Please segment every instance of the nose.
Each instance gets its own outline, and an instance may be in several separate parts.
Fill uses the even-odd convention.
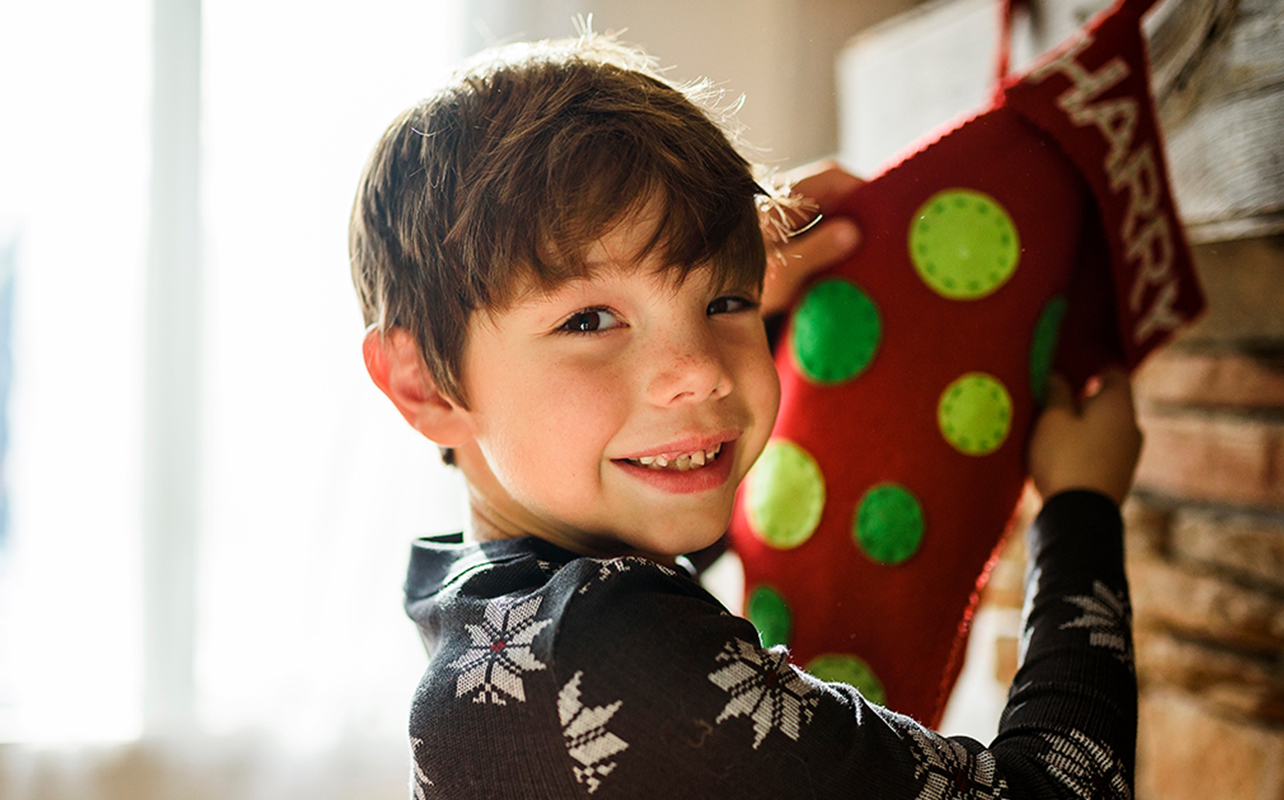
[[[654,404],[664,406],[687,402],[696,402],[724,397],[730,393],[733,387],[732,372],[723,353],[707,331],[671,336],[657,346],[653,363],[655,368],[648,382],[648,399]]]

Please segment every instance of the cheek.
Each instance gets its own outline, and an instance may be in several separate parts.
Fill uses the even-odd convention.
[[[588,473],[596,474],[606,445],[621,426],[623,417],[617,378],[604,369],[577,368],[553,364],[539,370],[524,370],[493,396],[504,405],[488,409],[478,439],[497,475],[513,484],[529,484],[547,490],[559,484],[581,481]]]
[[[773,425],[779,406],[781,393],[779,376],[772,357],[764,338],[760,345],[746,348],[742,357],[742,382],[755,416],[755,422],[766,426],[768,432]]]
[[[754,424],[753,432],[746,438],[743,453],[745,470],[754,463],[765,447],[773,429],[780,403],[781,391],[778,372],[764,344],[762,353],[755,351],[747,361],[741,382]]]
[[[764,408],[768,410],[767,424],[769,428],[773,426],[780,405],[781,393],[779,374],[772,359],[767,358],[762,368],[762,379],[764,398]]]

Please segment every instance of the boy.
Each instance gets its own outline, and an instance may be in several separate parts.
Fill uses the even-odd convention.
[[[851,686],[820,682],[789,664],[784,649],[763,650],[751,624],[731,615],[693,579],[682,556],[716,543],[727,525],[736,488],[768,440],[780,394],[759,308],[766,257],[756,201],[764,194],[722,132],[685,95],[656,76],[646,58],[599,37],[576,41],[515,46],[486,56],[432,98],[397,118],[374,151],[359,188],[350,235],[354,277],[369,326],[363,350],[370,375],[415,429],[448,450],[468,481],[471,515],[469,537],[423,541],[413,550],[406,601],[431,657],[410,717],[415,797],[1130,797],[1136,719],[1135,688],[1118,504],[1128,490],[1140,442],[1125,376],[1111,372],[1080,409],[1058,383],[1030,446],[1031,474],[1047,502],[1030,534],[1032,563],[1024,657],[999,735],[988,749],[969,739],[940,737],[911,720],[869,703]]]

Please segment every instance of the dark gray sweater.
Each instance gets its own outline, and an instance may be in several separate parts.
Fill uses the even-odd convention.
[[[870,703],[848,684],[821,682],[791,664],[785,648],[762,649],[753,625],[731,614],[689,575],[640,558],[595,559],[579,556],[532,537],[464,546],[457,537],[416,542],[406,587],[408,612],[418,625],[431,660],[416,693],[410,721],[414,798],[909,798],[1131,798],[1137,711],[1129,606],[1118,508],[1102,495],[1074,490],[1049,499],[1028,534],[1031,553],[1021,665],[996,738],[988,747],[966,737],[942,737],[902,715]]]

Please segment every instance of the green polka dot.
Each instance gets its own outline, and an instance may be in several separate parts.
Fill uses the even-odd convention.
[[[763,585],[756,588],[749,595],[746,605],[746,615],[758,630],[762,646],[767,647],[788,644],[792,633],[792,612],[782,595],[772,587]]]
[[[938,423],[943,436],[951,445],[964,454],[976,456],[986,455],[998,449],[1006,439],[1010,430],[1012,413],[1012,400],[1006,388],[996,377],[974,371],[964,375],[950,384],[941,395],[938,407]]]
[[[1019,236],[1008,212],[991,196],[972,190],[955,188],[939,192],[922,205],[915,214],[909,230],[909,252],[916,271],[927,285],[940,295],[953,300],[973,300],[989,295],[1005,283],[1015,273],[1020,257]]]
[[[1029,368],[1032,394],[1040,406],[1045,402],[1046,387],[1057,345],[1061,326],[1066,312],[1066,299],[1061,296],[1055,296],[1045,305],[1036,324],[1031,347]]]
[[[878,309],[867,294],[854,284],[844,279],[827,279],[813,286],[803,298],[793,317],[791,341],[794,360],[803,376],[817,383],[834,384],[849,380],[864,370],[873,358],[881,339],[881,324]]]
[[[806,667],[807,672],[824,681],[846,683],[856,688],[870,702],[881,705],[887,704],[884,687],[867,663],[856,656],[844,654],[824,654],[813,659]]]
[[[770,441],[750,474],[746,505],[751,529],[767,544],[780,549],[797,547],[811,537],[820,521],[826,494],[823,476],[815,459],[801,447],[783,438]]]
[[[923,538],[925,527],[921,505],[912,492],[897,484],[884,482],[869,489],[859,503],[853,525],[853,535],[859,548],[874,561],[885,564],[898,564],[908,559],[918,551]]]

